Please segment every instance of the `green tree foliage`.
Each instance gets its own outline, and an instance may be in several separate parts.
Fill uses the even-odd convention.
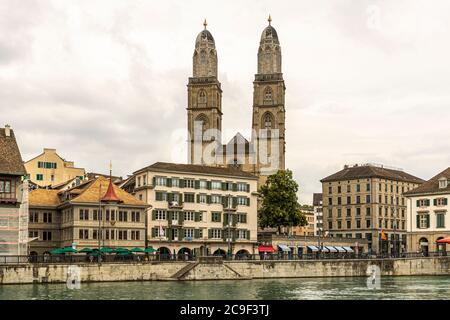
[[[308,224],[305,216],[302,212],[297,198],[298,184],[293,178],[291,170],[280,170],[275,174],[269,176],[265,184],[260,187],[259,192],[262,203],[261,207],[258,212],[259,224],[261,228],[270,227],[277,227],[280,232],[281,226],[304,226]]]

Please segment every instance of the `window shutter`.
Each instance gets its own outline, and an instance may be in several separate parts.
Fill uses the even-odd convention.
[[[232,217],[232,222],[233,226],[236,226],[237,222],[237,214],[233,214]]]
[[[184,194],[180,193],[178,195],[179,200],[179,204],[182,204],[183,202],[183,195]]]
[[[210,190],[211,190],[211,181],[207,181],[207,189]]]
[[[212,237],[212,229],[208,229],[208,238],[211,239]]]
[[[447,198],[444,198],[443,200],[443,204],[446,205],[447,205]]]
[[[200,221],[199,216],[199,212],[195,212],[194,216],[195,214],[195,222],[199,222]]]
[[[180,230],[179,228],[179,241],[184,239],[185,237],[185,230],[181,228]]]
[[[207,195],[207,203],[210,204],[211,202],[211,195]]]
[[[173,194],[172,193],[168,193],[167,196],[167,201],[169,202],[173,201]]]
[[[420,226],[420,215],[417,215],[416,218],[416,226],[419,230]]]
[[[216,222],[221,222],[222,221],[222,217],[221,213],[218,213],[217,217],[218,215],[218,221]]]
[[[152,212],[152,220],[156,220],[156,212],[154,209]]]
[[[229,218],[229,214],[224,213],[223,216],[223,222],[225,226],[228,225]]]
[[[171,221],[173,216],[173,212],[172,211],[168,211],[166,215],[168,221]]]
[[[436,206],[437,204],[437,199],[433,199],[433,205]]]
[[[417,200],[416,202],[416,206],[419,207],[420,207],[420,200]]]
[[[184,212],[180,211],[182,212],[178,212],[179,223],[181,226],[184,220]]]
[[[156,228],[152,228],[152,238],[155,238],[156,236]]]
[[[233,183],[232,185],[232,189],[233,191],[237,191],[237,183]]]
[[[234,209],[237,205],[237,199],[238,198],[234,197],[232,199],[232,206]]]
[[[427,228],[431,227],[430,226],[430,215],[426,215],[427,221],[426,219],[427,223]]]
[[[247,206],[250,206],[250,198],[246,198],[246,202]]]
[[[156,177],[154,177],[152,178],[153,186],[156,186]]]
[[[183,179],[179,179],[179,186],[180,188],[184,188],[185,186],[185,180]]]
[[[245,214],[244,213],[241,217],[242,224],[243,223],[247,223],[247,215]]]
[[[247,230],[246,233],[246,239],[250,240],[250,230]]]
[[[196,202],[199,203],[200,203],[200,196],[198,193],[196,196]]]
[[[229,197],[223,196],[222,195],[221,199],[223,207],[226,207],[227,206],[228,198]]]
[[[167,187],[172,187],[172,179],[171,178],[167,178]]]
[[[249,192],[250,192],[250,184],[245,185],[247,186],[247,187],[246,191]]]
[[[428,198],[426,201],[426,206],[430,206],[430,201]]]
[[[173,230],[172,228],[168,228],[166,231],[167,238],[170,240],[172,240]]]
[[[194,238],[198,239],[199,237],[200,239],[200,231],[199,233],[200,230],[199,229],[195,229],[194,232]]]
[[[200,181],[199,180],[195,180],[195,189],[199,189],[200,187]]]
[[[222,190],[225,191],[226,191],[227,184],[225,183],[227,182],[222,182]]]

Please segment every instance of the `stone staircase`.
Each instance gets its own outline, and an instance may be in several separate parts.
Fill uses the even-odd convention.
[[[178,271],[173,275],[170,277],[173,279],[181,280],[183,277],[198,265],[201,263],[199,262],[190,262],[184,267]]]

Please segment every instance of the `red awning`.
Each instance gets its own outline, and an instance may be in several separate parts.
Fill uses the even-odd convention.
[[[259,246],[258,249],[259,252],[273,252],[276,250],[271,246]]]
[[[438,243],[443,243],[450,244],[450,237],[446,237],[446,238],[435,241]]]

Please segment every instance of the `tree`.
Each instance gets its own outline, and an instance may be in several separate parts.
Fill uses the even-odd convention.
[[[292,178],[292,171],[288,170],[280,170],[275,174],[269,176],[265,184],[260,187],[259,192],[262,203],[261,207],[258,212],[259,224],[261,228],[270,227],[277,227],[280,233],[282,226],[304,226],[308,224],[305,216],[301,211],[297,196],[298,186],[297,182]]]

